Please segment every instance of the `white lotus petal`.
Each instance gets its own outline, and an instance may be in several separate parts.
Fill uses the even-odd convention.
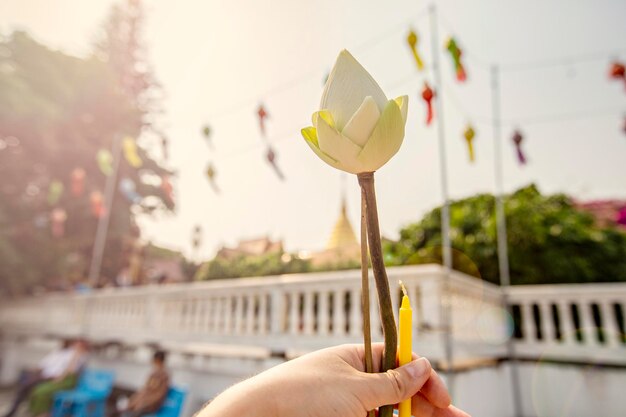
[[[317,137],[320,150],[335,160],[340,164],[342,170],[352,173],[359,173],[359,163],[357,158],[362,148],[351,141],[329,125],[323,118],[318,118],[317,123]]]
[[[386,163],[399,149],[402,143],[404,136],[404,122],[402,118],[402,113],[395,100],[390,100],[383,111],[378,123],[367,143],[359,155],[358,158],[366,172],[371,172],[375,171]]]
[[[342,134],[358,145],[362,147],[365,145],[377,123],[380,116],[380,112],[376,103],[371,96],[367,96],[359,108],[354,114],[343,129]]]
[[[385,94],[371,76],[351,54],[347,50],[343,50],[339,55],[327,81],[321,100],[320,109],[328,109],[333,115],[338,130],[342,131],[352,116],[359,108],[367,96],[371,96],[376,103],[380,111],[384,110],[387,100]]]

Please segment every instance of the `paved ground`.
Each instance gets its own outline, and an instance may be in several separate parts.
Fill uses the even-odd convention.
[[[0,416],[4,416],[5,413],[8,409],[12,402],[14,391],[10,389],[2,388],[0,390]],[[30,417],[24,403],[18,412],[14,417]]]

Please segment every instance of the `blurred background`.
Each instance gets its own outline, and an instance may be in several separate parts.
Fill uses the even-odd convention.
[[[184,4],[159,0],[0,1],[0,387],[0,413],[23,390],[22,414],[33,414],[31,393],[24,391],[24,370],[35,368],[43,356],[62,348],[90,351],[82,369],[108,371],[112,376],[103,415],[113,411],[119,399],[143,386],[156,351],[167,353],[173,414],[189,415],[231,383],[275,364],[323,346],[360,341],[360,192],[356,179],[320,163],[299,134],[317,107],[327,77],[339,50],[348,49],[376,79],[388,97],[410,96],[406,136],[400,152],[377,173],[377,193],[384,254],[394,295],[399,277],[407,284],[414,305],[415,349],[427,355],[444,374],[458,404],[478,416],[625,415],[619,391],[626,364],[625,313],[626,287],[626,3],[616,0],[586,1],[357,2],[219,1]]]

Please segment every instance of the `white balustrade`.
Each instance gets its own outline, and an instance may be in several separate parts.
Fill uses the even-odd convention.
[[[517,342],[519,355],[530,357],[541,357],[554,359],[623,364],[626,363],[626,346],[622,337],[624,330],[620,326],[615,305],[626,299],[626,283],[599,283],[597,284],[577,284],[514,286],[509,289],[509,301],[520,308],[522,336]],[[536,339],[537,325],[534,319],[533,308],[536,304],[539,309],[539,329],[542,336],[541,340]],[[622,326],[626,311],[621,305],[620,309],[622,317]],[[556,305],[558,314],[553,318],[552,305]],[[558,341],[557,327],[562,340]]]
[[[115,341],[123,343],[223,343],[229,345],[254,345],[284,351],[294,348],[313,349],[338,343],[362,341],[362,308],[360,270],[235,279],[173,285],[101,290],[86,295],[58,294],[1,302],[0,307],[0,327],[5,335],[83,335],[97,342]],[[516,340],[521,355],[537,357],[550,352],[575,359],[588,356],[591,349],[595,349],[593,357],[626,363],[625,347],[615,305],[620,306],[623,318],[626,284],[594,284],[589,285],[512,286],[509,291],[510,304],[519,306],[522,338]],[[455,271],[448,275],[448,292],[444,287],[444,269],[435,265],[388,268],[392,303],[396,311],[401,298],[397,280],[403,281],[411,298],[414,315],[415,349],[432,349],[431,355],[441,355],[441,333],[445,330],[444,301],[450,302],[455,356],[480,355],[482,345],[490,352],[501,344],[504,353],[506,318],[501,306],[501,292],[498,287]],[[372,339],[380,342],[383,338],[374,281],[371,276],[370,303]],[[533,309],[535,305],[539,307],[539,323],[542,339],[538,341]],[[597,305],[603,338],[600,342],[592,305]],[[578,330],[574,324],[571,303],[578,309]],[[583,340],[576,339],[576,331],[583,331]],[[556,305],[557,313],[553,318],[552,305]]]

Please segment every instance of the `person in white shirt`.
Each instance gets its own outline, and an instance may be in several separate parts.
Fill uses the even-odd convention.
[[[80,340],[73,343],[66,341],[60,349],[51,352],[40,361],[36,369],[23,372],[19,382],[17,392],[11,407],[3,417],[13,417],[17,411],[20,405],[29,395],[36,386],[44,382],[56,380],[62,378],[69,373],[77,373],[84,365],[87,357],[83,354],[76,354],[82,351],[85,342]]]

